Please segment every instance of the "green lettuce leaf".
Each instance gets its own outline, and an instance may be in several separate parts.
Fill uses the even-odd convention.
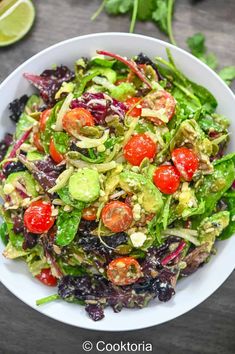
[[[81,213],[79,210],[75,209],[70,212],[68,212],[64,211],[62,207],[59,211],[58,217],[56,223],[57,226],[56,243],[59,246],[66,246],[70,244],[73,240],[77,232],[81,217]]]

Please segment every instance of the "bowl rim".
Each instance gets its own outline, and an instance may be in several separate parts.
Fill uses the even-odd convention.
[[[235,97],[232,91],[219,76],[219,75],[204,63],[194,56],[185,50],[160,39],[136,33],[132,34],[125,32],[102,32],[98,33],[94,33],[73,37],[56,43],[40,51],[32,56],[21,64],[10,74],[4,79],[0,85],[0,91],[4,88],[13,77],[26,65],[32,61],[37,59],[55,48],[62,47],[66,44],[75,42],[78,40],[84,40],[99,37],[121,37],[127,37],[147,39],[149,41],[163,45],[175,50],[202,66],[216,78],[227,92],[235,104]],[[12,286],[9,286],[4,282],[0,272],[0,282],[13,294],[24,303],[40,313],[50,318],[72,326],[89,330],[113,332],[120,331],[128,331],[141,330],[141,329],[153,327],[177,318],[190,311],[206,300],[224,283],[234,270],[235,266],[235,261],[234,266],[226,270],[223,275],[223,279],[221,280],[208,291],[204,295],[203,300],[198,299],[188,308],[178,311],[178,313],[171,316],[165,320],[162,320],[156,324],[151,323],[143,327],[140,323],[136,323],[134,328],[127,326],[123,328],[116,329],[108,328],[98,328],[93,325],[93,321],[90,322],[90,326],[71,323],[65,319],[61,319],[57,318],[51,314],[47,314],[42,310],[16,294],[16,292]]]

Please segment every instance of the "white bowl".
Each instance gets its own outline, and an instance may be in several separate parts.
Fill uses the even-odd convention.
[[[10,291],[27,304],[38,311],[52,318],[68,324],[89,329],[108,331],[120,331],[144,328],[159,324],[175,318],[194,308],[212,294],[223,283],[233,270],[235,266],[234,252],[235,248],[235,238],[230,238],[229,240],[217,243],[218,251],[217,256],[212,256],[210,262],[200,269],[193,275],[178,282],[176,294],[172,300],[167,303],[152,301],[148,308],[131,310],[125,309],[117,315],[109,308],[105,310],[105,318],[98,322],[93,322],[87,315],[83,307],[75,304],[69,304],[63,301],[56,301],[40,307],[36,306],[35,301],[57,291],[42,285],[32,277],[24,263],[20,261],[10,261],[0,256],[0,280]],[[8,103],[25,93],[31,93],[32,88],[23,77],[23,72],[40,73],[46,68],[50,68],[52,64],[63,64],[72,66],[76,59],[82,56],[92,57],[97,49],[106,49],[127,56],[133,56],[141,52],[152,58],[156,56],[166,57],[165,48],[170,48],[177,65],[192,80],[206,87],[212,92],[219,102],[218,112],[230,118],[231,124],[230,130],[235,136],[235,98],[232,92],[214,72],[200,61],[183,50],[162,41],[140,35],[133,35],[122,33],[101,33],[74,38],[57,44],[32,57],[14,71],[0,86],[0,119],[1,135],[8,131],[12,131],[13,127],[9,119]],[[231,139],[230,149],[235,151],[235,139]],[[5,247],[0,244],[0,253]]]

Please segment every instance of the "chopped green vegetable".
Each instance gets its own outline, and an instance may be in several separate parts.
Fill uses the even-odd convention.
[[[60,299],[60,296],[58,294],[54,294],[49,296],[48,296],[44,298],[37,300],[36,303],[37,306],[45,304],[49,302],[56,301],[54,300]]]

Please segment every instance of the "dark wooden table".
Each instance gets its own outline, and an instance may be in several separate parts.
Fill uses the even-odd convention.
[[[40,314],[25,305],[11,294],[7,289],[0,285],[0,354],[41,354],[48,353],[65,354],[85,353],[81,347],[83,341],[88,340],[95,342],[101,338],[108,342],[128,341],[132,342],[139,341],[151,342],[153,346],[153,352],[157,354],[173,353],[178,354],[190,353],[201,354],[208,353],[235,354],[235,273],[233,273],[220,289],[207,300],[195,309],[171,322],[144,330],[122,333],[102,333],[75,328],[55,321]],[[99,0],[66,0],[50,0],[46,1],[35,1],[37,10],[37,21],[31,33],[21,42],[11,47],[0,50],[0,82],[20,64],[39,51],[59,41],[76,36],[89,33],[111,31],[128,31],[129,19],[124,17],[111,18],[103,14],[93,23],[88,20],[99,4]],[[208,50],[214,51],[218,56],[222,66],[235,64],[234,34],[235,30],[235,1],[209,0],[199,1],[177,0],[174,25],[175,38],[181,47],[185,48],[185,41],[188,36],[198,31],[206,33]],[[167,40],[165,36],[151,23],[139,23],[136,28],[136,32]],[[89,353],[97,353],[95,350]]]

